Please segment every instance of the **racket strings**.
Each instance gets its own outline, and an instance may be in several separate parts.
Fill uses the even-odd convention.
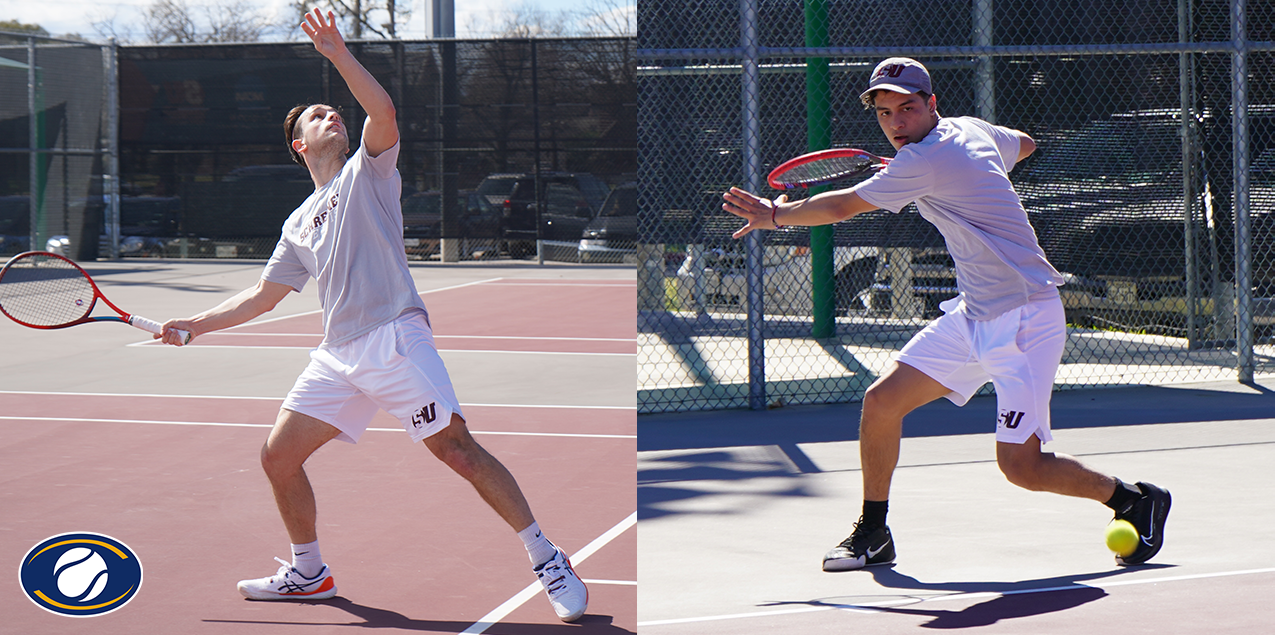
[[[59,259],[35,256],[11,262],[0,277],[0,308],[13,319],[32,326],[58,326],[78,320],[88,315],[93,307],[95,295],[92,283],[76,266]]]
[[[776,182],[793,184],[814,183],[820,183],[848,177],[872,168],[876,163],[867,157],[859,156],[844,156],[820,159],[795,166],[776,178]]]

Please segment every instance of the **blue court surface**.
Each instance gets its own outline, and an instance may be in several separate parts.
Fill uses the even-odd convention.
[[[1269,633],[1269,599],[1275,592],[1275,518],[1270,482],[1275,475],[1275,379],[1260,379],[1253,385],[1225,382],[1062,392],[1053,397],[1054,440],[1044,450],[1066,453],[1129,482],[1146,480],[1169,489],[1174,497],[1161,553],[1144,566],[1120,567],[1103,543],[1103,530],[1113,514],[1098,502],[1022,490],[1005,481],[995,464],[995,397],[978,397],[962,409],[940,400],[906,418],[900,465],[894,476],[889,522],[899,551],[895,564],[845,573],[822,573],[821,556],[848,535],[859,514],[862,498],[857,438],[859,404],[644,416],[639,417],[638,500],[640,534],[638,627],[643,634],[915,632],[919,629],[976,629],[981,633]]]

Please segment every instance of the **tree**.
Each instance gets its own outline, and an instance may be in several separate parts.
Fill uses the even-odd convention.
[[[636,35],[635,5],[633,0],[589,0],[578,10],[547,11],[539,7],[525,2],[505,11],[478,17],[471,17],[467,25],[467,30],[472,33],[504,38],[591,36],[623,37]]]
[[[36,35],[48,36],[49,32],[37,24],[25,24],[15,20],[5,20],[0,22],[0,31],[5,31],[23,33],[28,33]]]
[[[590,0],[577,16],[578,34],[588,36],[631,37],[636,35],[636,7],[631,0]]]
[[[411,16],[411,0],[385,0],[379,4],[373,0],[331,0],[331,4],[324,3],[320,8],[325,11],[331,10],[337,17],[341,25],[341,32],[350,39],[365,39],[371,34],[381,38],[394,39],[398,37],[398,27],[407,23]],[[289,6],[291,14],[294,18],[289,26],[292,34],[299,31],[305,15],[315,7],[314,0],[293,0]]]
[[[208,0],[203,4],[193,6],[185,0],[156,0],[142,11],[142,41],[155,44],[174,43],[202,43],[257,42],[277,28],[265,13],[249,0]],[[95,18],[91,25],[100,37],[114,37],[119,43],[130,44],[136,39],[131,26],[118,24],[118,14]]]
[[[193,7],[184,0],[156,0],[144,11],[143,28],[147,39],[153,43],[197,43],[258,42],[272,27],[268,19],[249,0],[213,0],[208,4]]]

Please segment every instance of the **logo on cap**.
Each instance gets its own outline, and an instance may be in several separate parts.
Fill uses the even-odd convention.
[[[94,533],[68,533],[50,537],[34,547],[24,556],[20,568],[21,585],[28,598],[38,606],[53,613],[75,617],[85,617],[105,614],[120,609],[135,596],[142,583],[142,570],[139,560],[129,547],[111,537]]]
[[[884,60],[875,68],[870,80],[868,89],[860,95],[860,100],[867,104],[873,91],[880,89],[903,93],[914,93],[919,92],[932,93],[929,73],[921,63],[909,58],[896,57]]]
[[[874,80],[884,77],[896,78],[900,76],[906,67],[904,64],[891,64],[886,66],[881,67],[872,78]]]

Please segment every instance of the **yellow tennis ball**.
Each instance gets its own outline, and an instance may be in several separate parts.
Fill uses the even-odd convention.
[[[1121,557],[1127,557],[1135,551],[1139,542],[1138,532],[1132,524],[1125,520],[1114,520],[1106,527],[1106,543],[1109,549]]]

